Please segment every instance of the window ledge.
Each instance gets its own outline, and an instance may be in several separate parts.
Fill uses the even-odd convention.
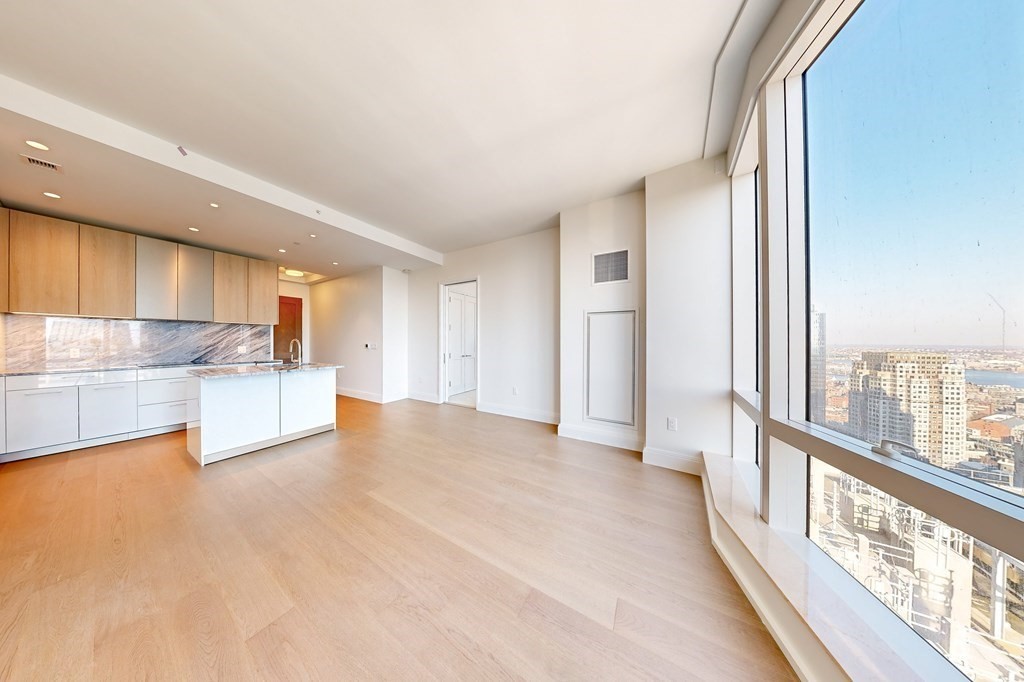
[[[712,542],[801,679],[878,679],[923,680],[963,679],[958,670],[803,535],[771,529],[759,516],[743,479],[742,463],[725,456],[704,453],[701,472],[712,538]]]

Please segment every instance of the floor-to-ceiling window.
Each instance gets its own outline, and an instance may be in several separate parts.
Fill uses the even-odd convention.
[[[823,3],[830,11],[790,59],[786,71],[765,86],[760,98],[761,172],[766,173],[766,249],[765,333],[757,335],[765,362],[757,363],[765,450],[764,515],[774,525],[805,528],[809,538],[971,679],[1010,680],[1024,678],[1024,541],[1024,168],[1019,160],[1024,146],[1024,4],[1008,0],[974,3],[951,0],[866,0]],[[797,489],[807,489],[805,499],[793,499]]]

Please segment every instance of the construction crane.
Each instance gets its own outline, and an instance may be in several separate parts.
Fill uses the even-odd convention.
[[[1006,310],[992,294],[988,292],[988,295],[995,305],[1001,310],[1002,316],[1002,352],[1005,353],[1006,349]]]

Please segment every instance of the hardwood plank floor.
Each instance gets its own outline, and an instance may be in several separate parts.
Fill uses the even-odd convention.
[[[0,679],[253,679],[286,680],[388,679],[793,680],[795,675],[711,546],[699,478],[641,464],[635,453],[556,437],[553,427],[444,405],[404,401],[383,406],[339,397],[339,430],[199,468],[186,452],[183,432],[0,465]]]

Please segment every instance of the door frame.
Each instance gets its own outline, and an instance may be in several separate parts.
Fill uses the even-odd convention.
[[[477,403],[479,407],[482,384],[482,367],[481,306],[481,278],[477,275],[440,281],[438,285],[438,351],[437,355],[438,365],[438,389],[439,403],[447,403],[449,397],[447,381],[448,314],[448,309],[446,297],[447,287],[471,282],[475,282],[477,291],[476,340],[476,379]]]

